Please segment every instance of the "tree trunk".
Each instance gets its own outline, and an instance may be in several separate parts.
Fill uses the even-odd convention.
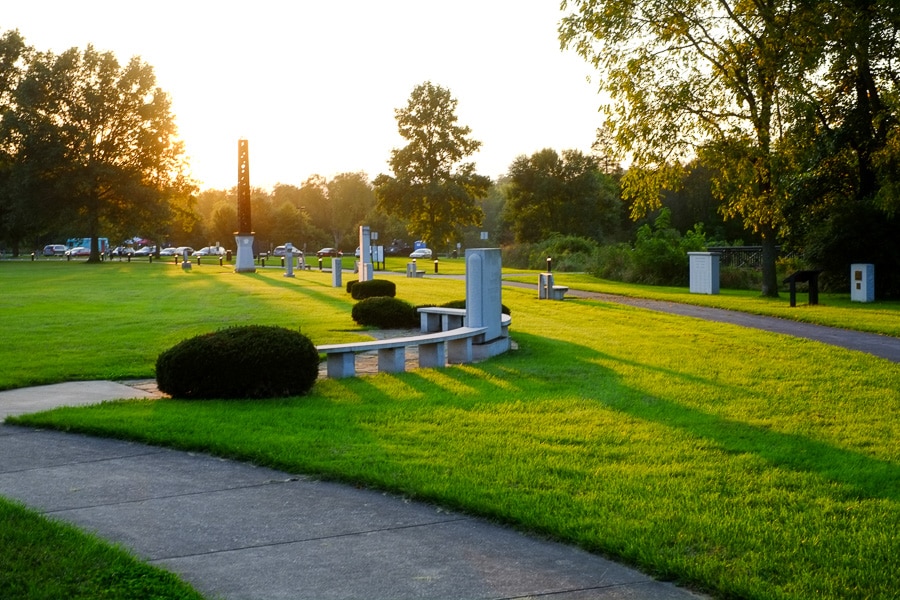
[[[776,298],[779,296],[779,285],[777,280],[776,265],[778,250],[776,245],[775,234],[771,228],[767,228],[763,233],[762,238],[762,296]]]
[[[87,263],[100,263],[101,261],[99,245],[99,219],[93,215],[90,221],[89,234],[91,239],[90,246],[90,254]]]

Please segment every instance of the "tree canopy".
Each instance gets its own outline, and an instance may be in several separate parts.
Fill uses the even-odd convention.
[[[623,2],[616,0],[563,0],[563,10],[571,9],[559,26],[563,48],[573,48],[599,70],[600,90],[609,96],[605,129],[632,164],[623,179],[623,197],[633,202],[637,215],[659,206],[660,190],[676,184],[686,163],[699,156],[712,169],[724,215],[742,217],[746,226],[760,235],[764,246],[763,294],[776,295],[775,242],[797,224],[797,216],[787,209],[796,198],[798,184],[812,165],[823,167],[836,161],[853,171],[850,184],[856,197],[881,196],[883,206],[891,205],[890,182],[877,176],[877,163],[898,164],[896,151],[888,151],[896,135],[896,74],[898,14],[896,3],[888,0],[819,2],[800,0],[764,0],[759,2],[690,0],[678,3],[662,0]]]
[[[411,234],[425,240],[432,247],[442,247],[458,236],[461,227],[479,225],[483,215],[475,200],[485,197],[491,184],[489,178],[476,174],[474,163],[463,163],[464,159],[479,149],[481,143],[469,137],[470,127],[458,125],[455,112],[457,103],[448,89],[427,82],[415,87],[406,107],[395,110],[400,135],[409,143],[402,148],[392,150],[389,163],[394,175],[381,174],[374,181],[378,208],[387,214],[406,220]]]
[[[505,189],[507,197],[505,216],[511,224],[518,242],[541,242],[556,232],[599,240],[617,228],[619,217],[618,187],[613,179],[600,171],[599,160],[575,150],[564,150],[561,155],[551,149],[544,149],[529,157],[520,156],[510,166],[508,174],[509,181]]]
[[[665,0],[623,2],[616,0],[564,0],[563,7],[573,6],[576,10],[561,22],[560,35],[564,47],[572,47],[601,71],[601,87],[613,101],[606,107],[607,123],[620,147],[633,162],[623,179],[623,197],[631,200],[638,214],[659,207],[660,191],[680,181],[680,167],[703,150],[716,149],[705,156],[718,170],[723,192],[728,199],[725,212],[743,216],[747,225],[761,234],[767,256],[764,272],[763,294],[777,295],[774,251],[784,197],[783,172],[774,152],[783,131],[779,107],[790,106],[789,97],[803,92],[796,85],[814,58],[799,41],[805,24],[793,1],[740,2],[736,0],[672,2]]]
[[[3,150],[1,200],[13,215],[50,213],[60,215],[93,239],[91,260],[99,260],[96,237],[109,228],[120,234],[135,230],[158,233],[187,206],[195,187],[186,175],[186,161],[177,133],[169,96],[158,87],[152,67],[135,56],[123,67],[112,53],[102,53],[89,46],[83,51],[73,48],[58,55],[48,52],[30,52],[13,86],[0,93],[8,95],[0,121],[0,140]],[[34,231],[11,231],[5,222],[6,236],[23,236]]]

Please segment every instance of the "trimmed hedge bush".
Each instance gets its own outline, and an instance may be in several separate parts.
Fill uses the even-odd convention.
[[[419,325],[420,319],[415,306],[405,301],[393,297],[379,296],[362,300],[353,306],[351,315],[354,321],[361,325],[387,329],[400,328],[414,328]]]
[[[318,375],[319,357],[315,345],[303,334],[280,327],[251,325],[232,327],[186,340],[161,353],[156,361],[156,377],[160,390],[176,398],[209,399],[264,398],[303,395],[311,389]]]
[[[358,281],[351,286],[348,283],[348,290],[351,294],[352,298],[359,300],[375,297],[396,297],[396,285],[393,281],[380,279],[374,279],[367,281]]]

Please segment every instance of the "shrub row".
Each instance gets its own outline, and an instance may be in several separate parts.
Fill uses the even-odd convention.
[[[351,314],[354,321],[361,325],[389,329],[399,329],[414,328],[418,326],[420,322],[417,307],[403,300],[392,297],[379,296],[364,299],[354,305]]]
[[[346,291],[351,294],[352,298],[359,300],[376,297],[396,297],[396,285],[393,281],[374,279],[367,281],[350,280],[346,283]]]

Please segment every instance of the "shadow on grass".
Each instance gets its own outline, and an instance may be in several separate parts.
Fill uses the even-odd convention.
[[[900,500],[900,465],[800,435],[782,432],[717,415],[658,396],[649,397],[643,393],[639,399],[621,392],[613,395],[595,395],[591,397],[611,409],[650,422],[681,430],[699,439],[715,442],[724,452],[735,454],[753,454],[776,467],[812,474],[845,487],[845,498],[875,498]],[[602,368],[597,365],[598,361],[622,364],[640,369],[659,372],[673,380],[678,379],[700,387],[714,388],[724,386],[721,382],[648,364],[632,361],[584,347],[574,348],[568,344],[570,358],[579,362],[583,370]],[[803,419],[805,415],[798,413],[795,419]]]
[[[641,369],[660,372],[670,379],[680,379],[698,387],[714,388],[723,386],[721,382],[648,364],[630,361],[583,346],[519,333],[516,337],[524,350],[486,362],[438,370],[414,371],[403,376],[403,382],[431,405],[439,398],[438,403],[464,409],[487,403],[506,402],[528,397],[533,392],[543,396],[550,389],[559,394],[599,401],[604,407],[645,421],[680,430],[700,439],[712,442],[728,454],[749,454],[759,457],[774,467],[812,474],[842,486],[845,499],[868,498],[900,500],[900,468],[897,464],[796,434],[781,432],[714,414],[658,396],[648,397],[645,393],[624,386],[616,372],[597,363],[620,364]],[[554,347],[564,348],[570,366],[562,375],[557,367],[552,370],[553,378],[543,376],[540,356],[552,355]],[[360,385],[367,387],[364,395],[368,401],[381,392],[362,378]],[[385,402],[393,401],[390,397],[382,397]],[[805,415],[798,413],[795,418],[803,419]]]

